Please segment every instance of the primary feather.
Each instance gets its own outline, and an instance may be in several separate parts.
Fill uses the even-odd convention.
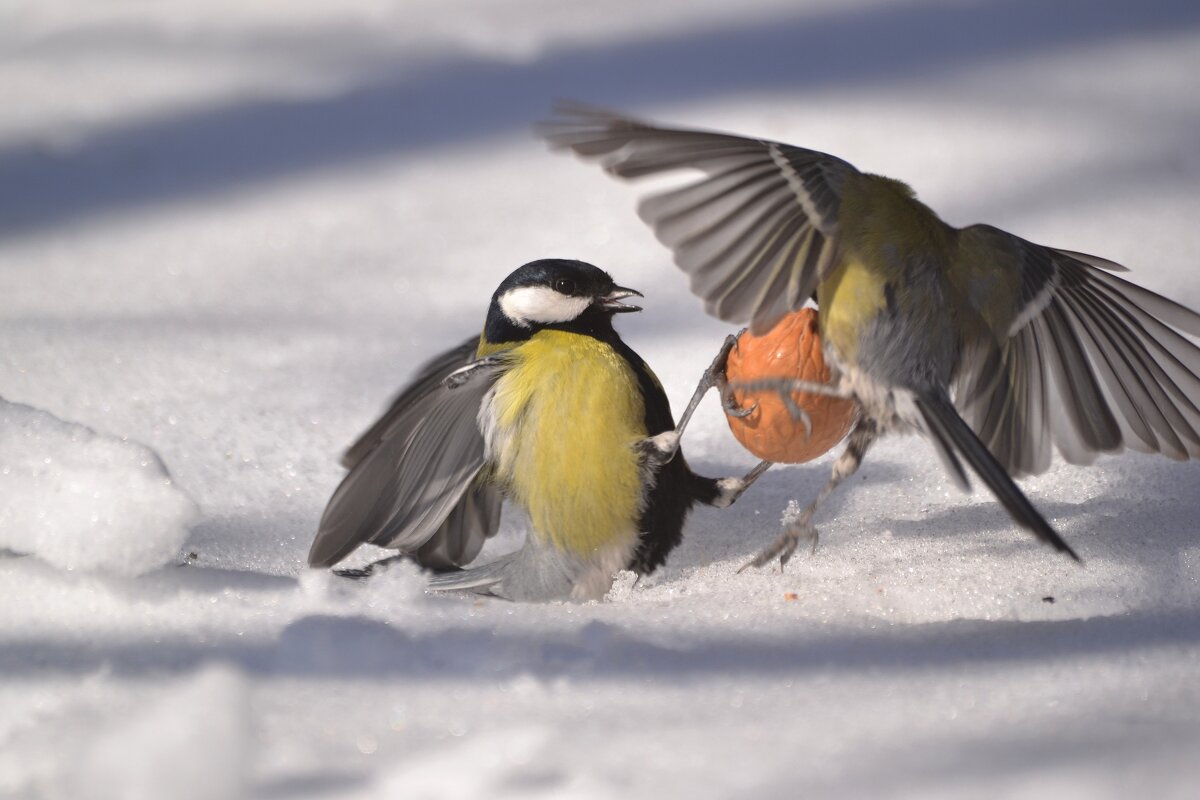
[[[373,446],[364,448],[327,505],[309,554],[310,566],[332,566],[364,542],[414,553],[425,547],[427,566],[460,566],[472,560],[497,527],[499,496],[495,489],[476,480],[485,464],[484,441],[476,421],[481,404],[502,371],[499,366],[478,372],[462,386],[452,389],[426,369],[380,421],[368,433]],[[435,374],[449,373],[456,360],[443,356],[430,363]],[[461,348],[450,352],[457,357]]]

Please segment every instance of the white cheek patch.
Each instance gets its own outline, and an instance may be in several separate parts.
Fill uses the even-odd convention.
[[[591,303],[590,298],[566,296],[546,286],[527,286],[510,290],[499,298],[500,307],[505,316],[515,324],[527,327],[532,323],[545,324],[571,321],[581,315]]]

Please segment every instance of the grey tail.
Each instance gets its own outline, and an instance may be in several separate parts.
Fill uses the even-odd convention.
[[[914,393],[916,404],[926,424],[927,429],[943,460],[960,486],[965,485],[965,475],[956,455],[961,455],[986,484],[1016,522],[1044,542],[1065,553],[1078,562],[1080,558],[1036,509],[1000,464],[957,412],[943,390]]]
[[[427,588],[431,591],[472,591],[482,594],[497,594],[489,590],[498,586],[507,577],[508,569],[516,553],[502,557],[492,562],[479,566],[436,575],[430,579]]]

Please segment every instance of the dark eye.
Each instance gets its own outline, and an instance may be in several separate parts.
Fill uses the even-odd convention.
[[[555,291],[565,295],[573,295],[576,289],[576,284],[572,279],[560,278],[554,281],[553,287]]]

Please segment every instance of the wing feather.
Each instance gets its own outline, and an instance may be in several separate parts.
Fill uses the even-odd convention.
[[[709,132],[658,127],[603,110],[567,104],[558,108],[559,118],[539,128],[552,147],[571,150],[583,158],[598,161],[608,172],[627,179],[691,169],[701,175],[682,187],[648,197],[639,205],[639,214],[673,252],[677,263],[692,279],[692,290],[704,300],[708,312],[725,321],[750,324],[757,333],[770,328],[782,315],[803,305],[835,258],[841,186],[848,177],[860,175],[852,165],[833,156],[780,143]]]
[[[430,566],[460,565],[468,555],[473,558],[485,538],[495,532],[499,497],[494,490],[477,482],[484,465],[484,441],[476,420],[484,398],[506,366],[502,361],[474,371],[462,384],[450,389],[442,381],[431,382],[404,407],[393,404],[386,415],[390,421],[377,443],[360,458],[335,491],[323,515],[308,557],[311,566],[331,566],[363,542],[417,554],[425,547],[431,558]]]
[[[389,429],[398,417],[419,398],[436,389],[443,379],[452,372],[474,361],[479,338],[475,336],[466,340],[461,344],[444,352],[424,363],[418,368],[415,376],[397,395],[389,404],[388,409],[345,452],[341,460],[342,466],[348,469],[352,468],[387,435]]]
[[[1200,348],[1180,331],[1200,336],[1200,314],[1111,273],[1125,269],[1110,261],[1081,253],[1043,247],[987,226],[971,226],[959,234],[986,243],[996,255],[989,269],[999,265],[1019,270],[1019,297],[1007,335],[997,334],[996,358],[978,358],[978,348],[963,358],[956,396],[966,420],[1006,468],[1018,475],[1040,472],[1048,467],[1051,448],[1055,445],[1070,463],[1089,463],[1097,453],[1118,451],[1126,447],[1179,459],[1200,458]]]

